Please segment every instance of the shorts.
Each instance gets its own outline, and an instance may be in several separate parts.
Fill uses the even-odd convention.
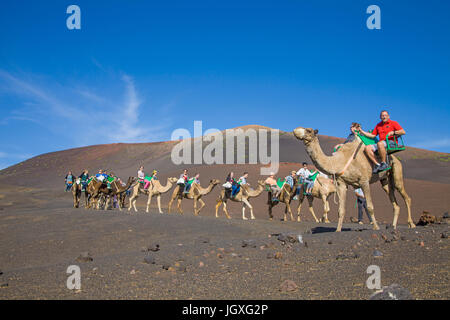
[[[377,152],[378,150],[378,144],[375,144],[371,145],[373,152]],[[386,142],[385,140],[382,140],[383,144],[385,148],[387,147]]]

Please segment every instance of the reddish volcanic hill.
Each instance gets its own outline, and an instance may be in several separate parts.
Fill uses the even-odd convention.
[[[64,177],[68,170],[72,170],[77,175],[81,173],[82,169],[87,168],[91,173],[95,173],[101,168],[111,171],[122,177],[135,175],[139,166],[144,165],[147,171],[156,169],[162,174],[180,171],[185,167],[191,167],[195,165],[174,165],[171,160],[171,150],[178,141],[168,141],[153,143],[121,143],[89,146],[48,153],[37,156],[0,171],[0,183],[25,186],[59,188]],[[450,158],[449,154],[408,147],[404,152],[397,154],[404,166],[405,178],[430,181],[450,184]],[[311,162],[301,141],[297,140],[292,133],[280,131],[280,162],[291,163]],[[319,139],[324,152],[330,155],[334,145],[343,141],[341,138],[319,135]],[[250,129],[271,129],[260,126],[252,125],[241,127],[244,131]],[[245,155],[248,157],[248,147]]]

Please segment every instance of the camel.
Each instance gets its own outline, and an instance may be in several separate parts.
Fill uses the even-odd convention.
[[[181,202],[183,198],[190,199],[194,200],[194,215],[199,215],[200,212],[205,205],[201,197],[211,192],[216,185],[220,183],[220,181],[216,179],[212,179],[209,184],[207,188],[203,188],[198,184],[194,182],[190,188],[189,193],[185,194],[184,192],[180,195],[180,187],[181,186],[177,185],[174,190],[168,205],[168,213],[170,214],[171,210],[171,206],[174,200],[177,199],[177,208],[180,214],[184,214],[181,208]],[[200,202],[200,208],[197,208],[197,202]]]
[[[272,198],[273,200],[272,192],[268,190],[268,201],[267,203],[269,207],[269,220],[273,220],[273,216],[272,211],[273,207],[277,205],[279,203],[284,203],[285,205],[285,209],[283,221],[287,221],[287,213],[289,212],[291,219],[291,221],[295,221],[292,211],[290,207],[290,203],[295,193],[295,189],[296,182],[294,182],[294,188],[291,188],[289,184],[285,183],[283,185],[281,188],[281,191],[278,197],[278,201],[273,201]]]
[[[253,189],[246,185],[241,186],[240,191],[232,198],[227,198],[225,195],[225,190],[222,190],[217,200],[216,209],[216,218],[218,218],[218,210],[223,203],[223,210],[227,218],[232,219],[228,213],[227,208],[227,200],[229,199],[235,202],[242,202],[242,220],[249,220],[245,215],[245,209],[247,206],[250,210],[251,215],[251,219],[254,220],[255,218],[253,212],[253,208],[249,202],[249,199],[259,196],[264,190],[265,184],[264,186],[264,181],[258,181],[258,185],[257,189]]]
[[[89,182],[86,188],[86,192],[87,192],[89,196],[88,199],[88,206],[85,208],[89,208],[94,207],[92,208],[98,207],[98,202],[100,194],[99,195],[99,190],[101,187],[103,183],[94,178],[89,181]]]
[[[329,196],[336,192],[336,188],[332,181],[325,177],[318,176],[315,181],[314,186],[312,190],[312,195],[304,195],[304,184],[301,185],[300,193],[298,196],[299,204],[297,210],[297,221],[300,222],[301,220],[300,216],[301,208],[304,198],[307,198],[309,206],[309,210],[313,217],[316,222],[331,223],[328,219],[328,213],[330,210],[330,208],[328,200]],[[313,201],[315,197],[322,200],[324,208],[324,212],[323,216],[319,222],[316,216],[313,207]]]
[[[72,189],[73,198],[74,204],[74,208],[78,208],[79,206],[80,201],[82,193],[82,188],[81,179],[79,178],[77,178],[74,183]],[[88,206],[88,200],[89,194],[87,191],[87,187],[84,192],[85,198],[85,208],[89,207]]]
[[[99,198],[101,194],[102,194],[108,197],[104,208],[106,210],[108,207],[110,199],[115,195],[119,196],[129,188],[136,180],[136,178],[130,176],[125,186],[123,186],[116,180],[111,183],[111,187],[112,188],[108,189],[106,183],[102,183],[96,180],[89,189],[90,184],[88,184],[89,194],[91,192],[91,198],[96,204],[97,209],[99,209]],[[122,210],[121,202],[119,200],[119,210]],[[92,183],[95,179],[90,182]]]
[[[367,203],[367,207],[373,223],[373,229],[380,230],[375,218],[373,203],[370,188],[370,184],[380,181],[384,190],[388,195],[393,207],[394,215],[392,227],[396,229],[400,208],[395,197],[395,190],[399,191],[405,202],[408,213],[408,225],[411,229],[415,227],[411,217],[411,200],[405,190],[403,180],[403,169],[400,161],[393,155],[389,156],[391,166],[390,170],[377,174],[372,174],[372,164],[362,150],[363,143],[358,136],[354,141],[345,144],[332,156],[325,155],[321,149],[317,135],[318,131],[310,128],[297,127],[293,132],[295,137],[303,142],[308,153],[316,167],[321,171],[329,175],[335,176],[335,182],[337,185],[337,193],[339,201],[339,207],[338,214],[339,218],[336,232],[341,232],[345,213],[346,192],[349,184],[355,188],[361,188],[365,195]]]
[[[150,206],[152,197],[156,195],[157,196],[157,200],[159,212],[162,214],[160,199],[161,199],[161,194],[168,192],[172,187],[174,183],[179,179],[175,178],[168,178],[165,186],[162,186],[159,180],[152,180],[148,190],[144,190],[139,183],[133,186],[131,195],[129,200],[130,204],[128,210],[129,212],[133,206],[136,213],[138,211],[136,207],[136,201],[140,193],[141,194],[147,194],[148,196],[146,211],[148,214]]]

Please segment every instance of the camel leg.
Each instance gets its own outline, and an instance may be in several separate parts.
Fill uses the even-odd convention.
[[[329,219],[328,221],[329,204],[327,199],[327,195],[322,194],[321,197],[323,203],[324,211],[324,212],[323,216],[321,220],[324,223],[330,223]]]
[[[316,223],[319,223],[320,222],[317,218],[314,211],[313,206],[313,200],[314,200],[312,196],[307,196],[308,204],[310,213],[311,213]]]
[[[153,196],[151,192],[149,192],[147,204],[146,209],[146,213],[149,213],[149,208],[151,203],[152,197]]]
[[[376,219],[374,213],[374,208],[372,199],[370,189],[369,183],[368,182],[361,185],[361,188],[366,198],[367,206],[371,219],[373,223],[373,228],[374,230],[378,230],[380,229],[376,221]]]
[[[385,181],[380,181],[382,185],[383,190],[385,191],[389,198],[393,207],[394,212],[393,225],[393,226],[395,230],[400,210],[400,208],[398,204],[397,200],[395,196],[395,189],[393,185],[393,182],[389,179],[388,181],[384,180]]]
[[[251,219],[251,220],[255,220],[256,219],[253,213],[253,208],[251,204],[249,203],[248,199],[243,199],[242,202],[250,209]],[[243,205],[243,217],[244,215],[245,205],[244,207]]]
[[[272,204],[269,204],[269,208],[268,206],[269,212],[268,211],[269,215],[269,220],[271,221],[273,220],[273,216],[272,211],[273,207]]]
[[[198,216],[201,210],[202,210],[205,205],[205,204],[201,198],[200,199],[199,197],[198,202],[200,202],[200,207],[197,212],[197,214]],[[228,214],[227,215],[228,217]]]
[[[301,189],[300,191],[299,197],[298,199],[299,203],[297,209],[297,222],[301,222],[301,218],[300,215],[302,203],[304,199],[304,197]]]
[[[161,214],[163,214],[163,212],[161,208],[161,196],[159,193],[157,196],[157,202],[160,215]]]
[[[168,205],[168,214],[172,213],[171,212],[171,207],[174,200],[174,198],[172,197],[169,202]]]
[[[285,212],[284,221],[287,221],[287,213],[289,212],[291,220],[291,221],[295,221],[292,211],[290,207],[290,200],[286,201],[288,202],[285,202],[286,207],[285,208]]]
[[[231,218],[228,212],[227,207],[227,202],[225,202],[227,201],[223,202],[223,210],[227,218],[227,219],[231,219]]]
[[[217,203],[215,209],[215,217],[218,218],[218,211],[220,207],[222,204],[222,200],[219,198],[217,201]]]
[[[339,204],[338,217],[339,215],[337,230],[336,228],[336,232],[341,232],[342,228],[342,226],[345,214],[345,208],[347,185],[342,181],[338,182],[337,190],[339,198]]]
[[[181,203],[182,199],[180,198],[178,198],[177,201],[177,208],[180,214],[183,214],[183,212],[181,208]]]
[[[109,207],[110,202],[111,198],[111,196],[109,196],[106,198],[105,207],[104,205],[104,210],[107,210]]]
[[[138,211],[136,206],[137,198],[136,196],[133,200],[133,207],[135,212],[139,212]]]
[[[408,214],[408,227],[410,228],[414,228],[416,227],[412,219],[411,214],[411,199],[406,192],[404,187],[403,178],[402,168],[400,163],[395,157],[393,161],[393,171],[392,169],[393,176],[389,178],[391,178],[396,190],[400,193],[406,205]],[[397,227],[395,223],[394,228]]]

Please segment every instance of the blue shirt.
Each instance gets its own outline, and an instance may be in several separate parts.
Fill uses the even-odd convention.
[[[292,176],[290,176],[290,175],[285,178],[286,184],[287,182],[290,186],[292,188],[294,184],[294,180]]]

